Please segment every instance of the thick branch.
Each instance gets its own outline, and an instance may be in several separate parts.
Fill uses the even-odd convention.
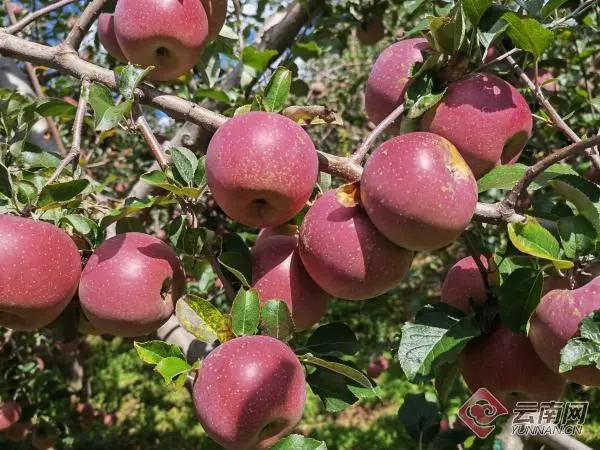
[[[83,124],[87,108],[87,105],[89,94],[90,81],[87,79],[83,79],[72,132],[73,136],[72,145],[70,151],[62,161],[48,181],[48,185],[56,181],[64,170],[72,161],[75,165],[81,150],[81,137]]]
[[[0,29],[0,54],[17,59],[53,68],[59,71],[73,76],[79,79],[87,78],[91,81],[102,83],[113,89],[117,89],[117,83],[116,74],[110,70],[99,67],[82,59],[73,50],[65,50],[62,46],[51,47],[31,42],[15,36],[10,35]],[[213,132],[226,121],[226,117],[208,110],[181,98],[167,94],[147,84],[143,84],[136,91],[136,100],[162,110],[177,119],[187,120],[195,123],[208,131]]]
[[[61,0],[28,14],[17,22],[13,23],[9,26],[5,28],[5,31],[10,34],[14,34],[22,30],[28,25],[40,17],[74,2],[76,0]],[[11,9],[7,7],[7,11],[10,16]]]
[[[62,44],[66,47],[78,51],[82,41],[92,24],[99,16],[107,0],[93,0],[84,10]]]

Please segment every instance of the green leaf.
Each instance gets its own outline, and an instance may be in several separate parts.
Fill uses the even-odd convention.
[[[278,67],[271,78],[265,90],[263,103],[266,111],[271,112],[278,112],[282,110],[288,98],[291,86],[292,78],[292,72],[288,69],[284,67]]]
[[[109,88],[101,84],[95,83],[91,83],[89,92],[88,101],[93,110],[96,120],[96,124],[98,124],[106,111],[115,105]]]
[[[156,198],[142,200],[135,198],[128,198],[122,207],[116,208],[112,210],[104,217],[100,220],[100,226],[104,229],[110,225],[126,217],[134,215],[143,210],[150,208],[160,203],[161,197],[154,197]]]
[[[500,38],[510,25],[502,19],[508,8],[498,5],[492,5],[486,12],[480,21],[478,28],[478,40],[485,48],[484,55],[495,40]]]
[[[24,204],[30,204],[34,203],[38,195],[38,191],[36,187],[33,183],[23,180],[19,180],[16,184],[16,196],[18,201]]]
[[[492,5],[492,0],[463,0],[462,2],[465,13],[472,25],[476,27],[485,13]]]
[[[281,440],[271,447],[270,446],[270,450],[327,450],[326,444],[324,442],[313,439],[300,435],[296,434],[292,434]]]
[[[242,285],[249,288],[252,277],[252,259],[250,251],[242,238],[237,233],[227,233],[222,238],[221,253],[218,259],[222,266],[226,268],[228,272],[232,274],[235,279],[242,283]]]
[[[55,154],[43,151],[40,149],[27,148],[17,157],[17,162],[25,167],[32,168],[56,168],[61,163],[61,159]],[[67,167],[64,173],[69,174],[72,172],[70,167]]]
[[[172,183],[161,170],[157,170],[142,175],[141,178],[145,183],[152,185],[173,193],[176,195],[187,197],[194,199],[199,197],[204,190],[191,187],[180,187]]]
[[[84,179],[80,179],[59,183],[54,183],[46,186],[41,190],[38,203],[38,206],[43,208],[51,206],[58,203],[64,203],[74,199],[84,191],[89,185],[89,181]]]
[[[134,342],[134,346],[141,360],[149,364],[155,365],[164,359],[170,357],[185,359],[183,352],[179,346],[173,344],[169,344],[160,340],[153,340],[155,341],[143,342],[145,343]]]
[[[532,54],[538,59],[553,41],[554,37],[552,32],[547,29],[535,19],[531,18],[520,19],[518,15],[513,12],[506,12],[502,17],[509,25],[507,33],[515,45],[517,47]]]
[[[204,155],[198,160],[198,164],[195,172],[193,181],[195,186],[197,186],[204,190],[207,184],[206,175],[206,171],[205,166],[206,156]]]
[[[415,119],[422,116],[426,112],[430,109],[436,106],[442,99],[446,92],[446,88],[443,92],[436,94],[431,94],[425,95],[420,97],[407,113],[407,117],[410,119]]]
[[[38,100],[38,105],[35,111],[40,115],[44,117],[49,117],[70,116],[75,114],[76,108],[75,106],[64,101],[59,99],[44,98]]]
[[[118,88],[120,92],[126,100],[134,100],[134,93],[137,88],[145,78],[154,68],[152,65],[146,68],[129,64],[123,68],[118,77]]]
[[[90,244],[94,247],[102,240],[102,234],[100,228],[97,223],[85,216],[78,214],[69,214],[62,217],[59,222],[61,224],[66,222],[71,225],[76,232],[86,238]]]
[[[322,368],[318,368],[308,374],[307,381],[313,393],[321,399],[327,412],[332,413],[340,412],[359,401],[362,398],[366,398],[362,395],[358,396],[353,392],[363,392],[367,390],[350,379],[339,373]],[[373,390],[369,390],[375,395],[370,396],[374,398],[378,397]]]
[[[510,274],[500,287],[499,299],[500,313],[501,318],[504,324],[508,326],[512,331],[517,332],[524,331],[531,315],[539,304],[541,296],[543,281],[543,272],[539,270],[524,268],[519,268]]]
[[[103,115],[99,117],[96,115],[96,130],[101,132],[110,130],[114,128],[130,114],[133,104],[133,100],[126,100],[116,106],[112,106],[105,110]]]
[[[175,147],[170,149],[170,156],[175,169],[186,185],[193,187],[195,175],[198,165],[198,160],[192,151],[184,147]]]
[[[276,338],[283,341],[289,340],[293,335],[294,331],[294,327],[291,315],[286,303],[279,300],[269,300],[262,304],[261,312],[260,327],[262,334]]]
[[[549,184],[557,194],[563,197],[574,205],[582,216],[586,218],[600,236],[600,187],[584,178],[577,176],[565,175],[552,180]]]
[[[222,342],[226,342],[232,338],[230,325],[224,315],[212,304],[206,300],[194,295],[187,295],[178,300],[176,307],[176,316],[180,324],[200,341],[211,344],[218,340]]]
[[[481,193],[493,189],[499,189],[508,190],[512,189],[525,174],[529,167],[523,164],[517,163],[517,164],[498,166],[478,180],[478,192]],[[537,190],[547,186],[548,182],[553,179],[566,174],[576,175],[576,172],[569,166],[565,164],[555,164],[547,169],[544,173],[540,174],[528,188],[530,190]]]
[[[0,194],[4,195],[8,199],[12,199],[12,188],[13,190],[12,180],[10,174],[8,170],[4,165],[0,163]]]
[[[358,351],[358,342],[354,333],[350,327],[343,323],[331,323],[318,327],[309,338],[305,347],[309,352],[322,355],[342,353],[340,354],[353,355]]]
[[[455,360],[459,352],[466,344],[470,340],[479,335],[481,331],[472,316],[466,316],[461,312],[445,304],[425,305],[416,316],[414,323],[406,323],[403,328],[398,354],[401,366],[409,381],[428,379],[434,377],[438,369],[447,363]]]
[[[594,252],[597,238],[598,236],[595,229],[585,217],[581,216],[572,216],[560,218],[557,224],[559,234],[565,254],[569,258],[573,258],[588,255]]]
[[[231,313],[232,319],[232,331],[237,336],[250,336],[257,334],[260,318],[260,307],[259,294],[254,288],[247,291],[242,287],[236,296],[232,305]]]
[[[545,1],[546,0],[516,0],[518,4],[522,7],[527,11],[528,15],[533,16],[537,15],[538,13],[541,9]]]
[[[417,441],[427,445],[435,438],[439,431],[439,425],[441,418],[441,414],[439,405],[426,399],[425,393],[413,394],[410,393],[405,396],[404,401],[398,412],[398,418],[410,436]]]
[[[534,217],[527,216],[527,224],[517,223],[512,223],[508,225],[508,230],[510,239],[514,246],[520,251],[526,254],[551,261],[557,269],[567,269],[572,268],[574,264],[570,261],[560,259],[560,244],[551,232],[542,227]]]
[[[466,38],[466,20],[462,5],[462,2],[455,5],[448,17],[439,17],[429,16],[428,19],[430,24],[429,28],[430,32],[428,36],[431,44],[434,50],[441,53],[445,53],[456,54],[462,47]]]
[[[191,370],[191,366],[183,359],[176,357],[168,357],[163,359],[156,365],[155,369],[164,379],[166,384],[171,383],[175,377],[188,372]]]
[[[366,375],[354,368],[344,362],[332,361],[316,357],[310,354],[298,356],[301,362],[317,367],[320,367],[339,374],[353,381],[363,388],[370,389],[374,389],[374,386]]]
[[[582,320],[580,327],[580,336],[570,339],[561,351],[561,359],[559,368],[559,372],[563,373],[580,366],[587,366],[593,364],[600,370],[600,311],[595,311]]]
[[[442,406],[448,406],[451,392],[458,374],[458,361],[445,364],[439,369],[434,381],[434,385],[437,393],[438,400]]]
[[[262,51],[258,50],[254,47],[250,46],[246,46],[243,51],[242,57],[244,64],[250,67],[258,72],[263,72],[268,66],[271,60],[278,54],[278,50],[266,50]]]

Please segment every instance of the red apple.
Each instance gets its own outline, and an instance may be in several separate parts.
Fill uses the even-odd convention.
[[[473,392],[482,387],[487,388],[510,412],[519,401],[534,401],[538,402],[558,400],[563,394],[565,386],[564,379],[552,372],[537,355],[528,338],[523,334],[513,332],[503,326],[498,326],[488,334],[476,338],[468,343],[459,356],[459,368],[469,388]]]
[[[219,346],[204,359],[198,376],[194,385],[193,399],[196,412],[202,426],[209,436],[224,448],[239,450],[260,450],[268,448],[290,432],[300,420],[303,414],[306,396],[306,385],[304,372],[298,359],[292,350],[281,341],[267,336],[249,336],[234,339]]]
[[[281,115],[265,112],[250,112],[230,119],[218,129],[209,144],[206,159],[206,174],[209,187],[216,201],[229,217],[245,225],[253,227],[273,227],[281,225],[295,216],[307,202],[315,186],[318,174],[318,157],[310,136],[296,123]]]
[[[560,360],[560,352],[568,341],[579,334],[579,327],[582,320],[591,313],[600,309],[600,278],[596,278],[582,287],[574,290],[563,289],[549,291],[542,299],[530,321],[529,337],[535,349],[543,361],[554,371],[558,372]],[[560,375],[580,384],[592,386],[600,386],[600,371],[594,365],[578,367]]]
[[[262,238],[252,249],[253,270],[252,268],[253,281],[252,286],[258,291],[261,303],[269,300],[276,299],[285,301],[288,306],[297,330],[301,330],[309,328],[318,322],[326,312],[330,295],[325,292],[310,278],[303,265],[297,250],[297,236],[273,235],[266,238]]]
[[[526,100],[515,88],[495,75],[484,73],[478,73],[467,77],[450,85],[441,103],[426,113],[422,121],[422,129],[443,136],[455,145],[478,179],[498,164],[511,164],[517,161],[532,133],[532,115]]]
[[[389,366],[389,362],[384,356],[379,356],[370,362],[367,368],[367,374],[372,378],[376,378],[380,376],[384,371],[388,370]]]
[[[402,41],[392,45],[382,52],[375,63],[368,78],[365,96],[365,105],[368,118],[376,125],[380,123],[404,102],[404,97],[408,86],[410,68],[415,64],[423,62],[423,52],[429,48],[427,39],[417,38]],[[398,119],[391,128],[394,132],[399,128],[400,122]]]
[[[324,290],[334,297],[351,300],[366,300],[380,295],[396,287],[409,270],[413,257],[413,253],[395,245],[384,237],[373,225],[361,206],[348,207],[341,205],[336,198],[336,191],[330,191],[315,202],[304,218],[300,233],[300,255],[304,265],[311,278]]]
[[[175,303],[185,291],[185,275],[181,263],[171,248],[159,239],[142,233],[130,232],[110,238],[99,247],[89,260],[82,274],[79,293],[82,309],[92,326],[100,332],[129,337],[150,334],[163,324],[173,313]]]
[[[98,33],[99,41],[109,54],[119,61],[127,61],[127,59],[123,53],[116,36],[114,24],[114,14],[103,13],[99,15],[98,24]]]
[[[9,441],[16,442],[20,442],[26,440],[30,433],[31,433],[31,429],[29,424],[20,423],[16,423],[8,429],[4,431],[4,435]]]
[[[2,403],[0,407],[0,431],[6,430],[10,428],[19,421],[21,414],[22,410],[20,404],[13,400],[9,400]]]
[[[430,133],[417,132],[401,135],[382,144],[367,161],[360,182],[360,190],[362,203],[369,217],[377,229],[392,242],[406,249],[417,251],[430,251],[446,246],[460,236],[473,217],[478,197],[476,181],[471,171],[454,146],[444,138]],[[401,189],[398,185],[398,180],[402,180]]]
[[[11,328],[17,330],[33,330],[47,325],[58,317],[73,297],[76,291],[81,271],[81,260],[76,246],[69,236],[56,226],[43,222],[2,214],[0,220],[0,326]]]
[[[442,301],[462,311],[467,312],[471,311],[470,299],[479,304],[484,304],[487,300],[487,290],[482,276],[475,261],[471,256],[460,260],[449,271],[442,285]],[[483,256],[480,257],[481,262],[486,270],[488,267],[488,260]]]
[[[145,66],[156,66],[149,78],[161,81],[173,80],[189,71],[199,60],[208,38],[209,26],[205,10],[200,0],[119,0],[114,13],[114,26],[119,45],[129,62]]]

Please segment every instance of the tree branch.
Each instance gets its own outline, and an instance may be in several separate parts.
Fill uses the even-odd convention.
[[[401,104],[378,125],[355,152],[351,157],[351,160],[356,163],[361,164],[373,144],[380,135],[402,115],[405,109],[404,104]]]
[[[544,94],[541,87],[532,81],[511,56],[505,58],[513,70],[518,74],[521,79],[535,95],[538,102],[547,112],[552,122],[556,127],[560,131],[573,142],[579,142],[581,139],[566,123],[560,115],[547,99]],[[600,170],[600,156],[597,150],[588,148],[584,151],[588,157],[592,162],[595,168]],[[505,49],[501,46],[498,47],[505,51]]]
[[[46,6],[28,14],[19,21],[12,21],[12,17],[11,20],[12,24],[4,29],[8,34],[14,34],[24,29],[28,25],[40,17],[74,2],[76,0],[60,0],[50,5]],[[10,0],[5,0],[5,4],[9,15],[13,14],[10,6]]]
[[[506,207],[514,210],[514,208],[521,193],[526,190],[529,185],[533,182],[535,178],[546,170],[552,165],[580,152],[583,152],[600,144],[600,136],[596,136],[589,139],[584,140],[555,151],[528,168],[525,174],[519,182],[513,188],[502,202]]]
[[[62,46],[53,47],[31,42],[15,36],[10,35],[0,29],[0,54],[17,59],[53,68],[59,71],[73,76],[79,79],[87,78],[91,81],[104,84],[114,90],[118,89],[116,74],[112,71],[95,65],[80,58],[75,51],[66,49]],[[228,119],[223,116],[201,107],[196,104],[173,95],[169,95],[147,84],[143,84],[135,91],[136,99],[142,103],[150,105],[167,113],[176,119],[187,120],[197,124],[208,131],[213,132]]]
[[[99,16],[107,0],[93,0],[84,10],[71,30],[61,45],[73,50],[78,51],[82,41],[92,24]]]
[[[46,184],[49,185],[56,181],[69,163],[73,162],[74,167],[73,172],[74,172],[81,149],[81,140],[82,128],[87,108],[87,104],[89,95],[90,80],[83,78],[82,82],[79,99],[72,131],[73,137],[71,148],[69,152],[57,168]]]
[[[168,167],[169,160],[162,147],[152,131],[150,126],[142,113],[141,108],[137,102],[133,108],[133,117],[135,122],[136,128],[140,131],[143,136],[155,159],[162,170],[165,171]]]

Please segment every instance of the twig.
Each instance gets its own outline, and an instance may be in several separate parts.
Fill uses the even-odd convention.
[[[555,109],[546,98],[540,86],[537,86],[521,68],[511,56],[506,58],[512,69],[518,74],[521,79],[535,95],[538,102],[546,111],[555,127],[573,142],[578,142],[582,140],[566,123]],[[600,170],[600,156],[595,149],[588,148],[584,151],[596,169]],[[499,46],[504,51],[503,47]]]
[[[14,34],[22,30],[28,25],[40,17],[74,2],[76,0],[61,0],[54,3],[39,9],[35,11],[28,14],[20,20],[15,22],[11,20],[12,24],[4,29],[8,34]],[[12,10],[10,7],[10,1],[5,1],[5,5],[6,5],[9,16],[12,14]]]
[[[107,0],[93,0],[84,10],[71,30],[61,45],[62,45],[69,49],[75,50],[77,52],[83,39],[94,21],[97,19],[101,12],[103,7]]]
[[[52,117],[46,117],[45,120],[58,150],[62,156],[66,156],[66,150],[65,148],[57,127]],[[36,95],[40,98],[45,98],[46,96],[41,87],[33,66],[30,62],[25,62],[25,68],[31,83],[33,89]],[[17,24],[17,20],[12,8],[11,0],[4,0],[4,4],[11,24]]]
[[[156,138],[150,126],[142,113],[140,105],[136,103],[133,108],[133,116],[136,127],[142,134],[155,159],[158,163],[162,171],[164,171],[168,168],[169,160],[162,147]]]
[[[600,145],[600,136],[596,136],[589,139],[584,140],[555,151],[528,168],[525,174],[509,193],[501,203],[508,208],[514,209],[520,194],[532,183],[535,178],[546,170],[552,165],[580,152],[583,152],[587,149]]]
[[[72,145],[68,154],[63,159],[46,184],[48,185],[56,181],[67,166],[73,161],[73,171],[74,172],[81,149],[81,140],[82,128],[87,108],[87,104],[89,95],[90,80],[83,78],[82,82],[79,99],[72,131],[73,136]]]
[[[498,63],[507,59],[508,57],[518,53],[522,50],[518,48],[514,48],[494,59],[480,66],[476,69],[475,70],[476,72],[480,72]]]
[[[360,164],[367,154],[373,144],[380,135],[401,116],[405,109],[404,104],[401,104],[376,127],[351,157],[351,160],[356,163]]]
[[[555,28],[570,19],[576,17],[592,6],[597,0],[587,0],[574,10],[568,15],[563,18],[554,21],[547,26],[551,29]]]

